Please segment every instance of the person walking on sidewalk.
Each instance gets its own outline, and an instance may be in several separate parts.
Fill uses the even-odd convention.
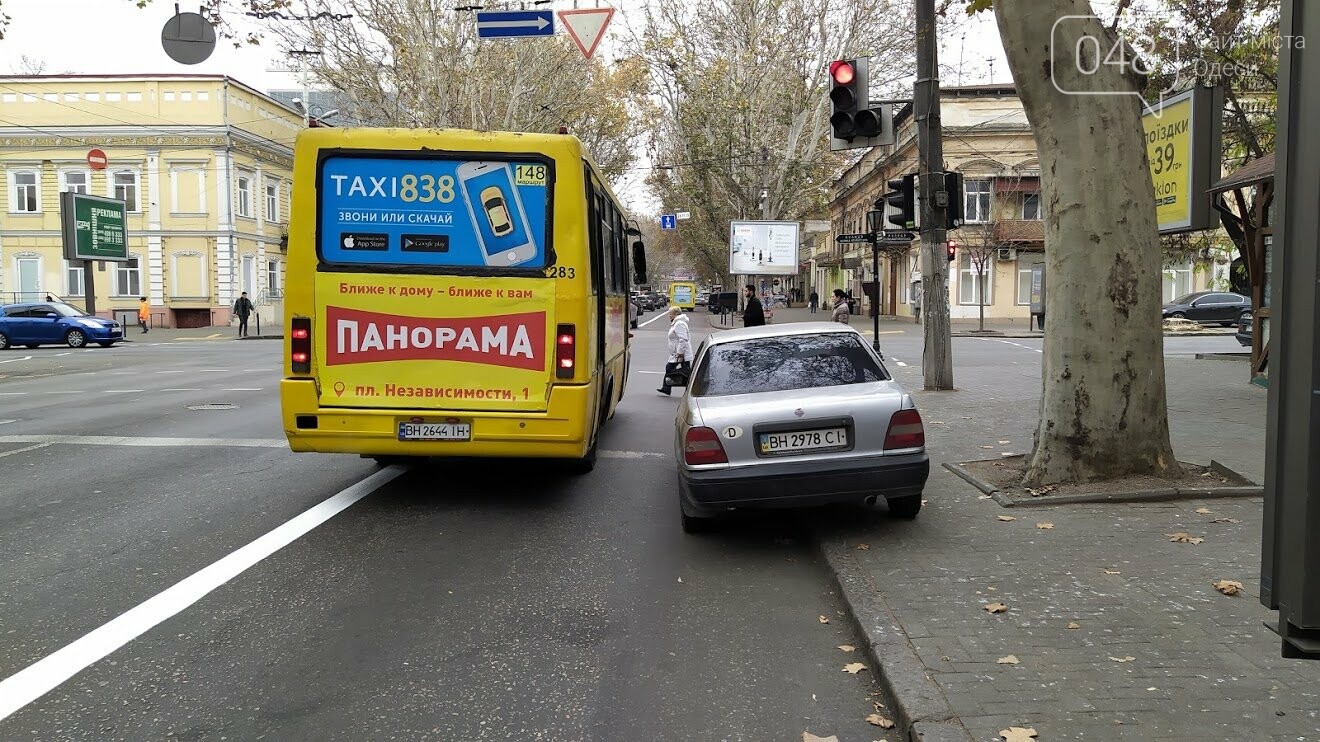
[[[255,309],[245,290],[236,301],[233,308],[233,312],[239,318],[239,324],[238,337],[248,336],[248,325],[249,317]]]
[[[844,324],[849,324],[849,305],[847,296],[843,290],[835,288],[833,292],[834,301],[831,320],[837,322]]]
[[[138,317],[139,325],[143,334],[149,332],[150,310],[147,297],[143,296],[140,300],[138,311]]]
[[[749,284],[745,286],[746,303],[743,318],[745,327],[762,326],[766,324],[764,311],[760,301],[757,297],[755,287]]]
[[[916,277],[912,280],[910,295],[910,304],[914,317],[914,322],[920,324],[920,315],[922,307],[923,287],[920,277]]]
[[[809,295],[809,309],[810,313],[816,313],[819,302],[819,296],[816,290],[814,288]]]
[[[664,371],[662,386],[656,391],[667,396],[672,392],[671,375],[686,365],[690,368],[689,360],[692,354],[688,319],[681,307],[671,306],[668,310],[670,325],[667,336],[669,355]]]

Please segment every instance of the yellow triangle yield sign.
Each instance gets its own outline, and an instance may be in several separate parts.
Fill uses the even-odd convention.
[[[557,15],[575,44],[582,52],[585,58],[591,59],[616,9],[609,7],[599,8],[558,11]]]

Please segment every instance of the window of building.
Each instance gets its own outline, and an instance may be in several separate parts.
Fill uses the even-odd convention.
[[[1192,285],[1193,271],[1193,264],[1189,261],[1184,263],[1164,268],[1163,275],[1163,301],[1167,303],[1193,291]]]
[[[115,92],[108,92],[105,97],[107,102],[120,102],[122,98],[121,93]]]
[[[43,93],[43,99],[47,102],[59,102],[59,97],[57,93]]]
[[[127,102],[142,102],[142,93],[138,92],[130,92],[126,94],[126,98]]]
[[[79,100],[79,93],[63,93],[63,100],[66,102],[75,102]]]
[[[11,191],[10,196],[10,211],[14,213],[39,213],[41,209],[39,179],[39,173],[34,170],[20,170],[10,172]]]
[[[138,191],[139,193],[138,173],[134,171],[121,171],[113,174],[112,179],[112,197],[124,201],[126,210],[132,212],[139,211]]]
[[[965,202],[965,214],[964,221],[968,223],[982,223],[990,220],[991,191],[991,180],[965,180],[964,186]]]
[[[101,94],[98,92],[90,92],[85,94],[85,99],[90,102],[101,102]]]
[[[283,294],[283,277],[281,269],[281,262],[274,260],[269,260],[267,266],[267,285],[268,295],[272,298],[280,298]]]
[[[114,296],[121,297],[131,296],[136,297],[141,296],[140,263],[139,257],[133,256],[126,262],[116,263],[114,286]]]
[[[164,91],[162,95],[163,101],[168,102],[175,102],[175,93],[172,91]]]
[[[1041,220],[1040,197],[1039,193],[1023,194],[1023,201],[1022,218],[1026,220]]]
[[[85,194],[90,193],[90,173],[87,171],[78,171],[65,171],[61,173],[61,192],[72,192]]]
[[[7,103],[17,103],[18,99],[17,95],[13,93],[5,93],[0,95],[0,102]]]
[[[209,101],[209,93],[205,91],[200,91],[196,93],[196,101]]]
[[[277,180],[272,182],[267,182],[265,186],[266,217],[269,221],[280,222],[279,207],[280,184]]]
[[[84,295],[85,281],[84,266],[65,261],[65,274],[66,278],[65,295],[73,297],[79,297]]]
[[[1032,264],[1026,260],[1020,258],[1017,263],[1016,302],[1017,305],[1029,305],[1031,297],[1032,277]]]
[[[252,180],[251,175],[241,174],[236,178],[237,188],[237,215],[245,217],[251,217],[253,196],[252,189]]]
[[[981,295],[980,276],[969,252],[960,250],[959,289],[959,304],[983,304],[989,305],[993,303],[993,283],[994,261],[993,256],[987,257],[984,264],[985,274],[984,279],[986,296],[983,301]]]

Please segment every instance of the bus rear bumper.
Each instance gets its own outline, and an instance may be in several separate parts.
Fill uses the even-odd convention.
[[[280,382],[283,425],[291,450],[299,452],[343,453],[373,456],[553,458],[576,459],[586,456],[593,420],[590,402],[594,397],[594,385],[558,386],[553,389],[549,409],[539,412],[441,411],[421,409],[370,409],[320,406],[313,380],[285,379]],[[467,441],[398,441],[398,421],[412,417],[434,420],[452,417],[471,424],[471,439]]]

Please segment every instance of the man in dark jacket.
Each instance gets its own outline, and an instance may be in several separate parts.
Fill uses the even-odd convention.
[[[762,306],[756,294],[754,285],[746,285],[745,290],[746,303],[744,314],[744,326],[748,327],[765,325],[765,318]]]
[[[236,301],[233,308],[233,313],[239,318],[239,328],[238,333],[240,337],[248,335],[248,323],[249,317],[254,310],[254,306],[248,297],[247,292],[242,292],[240,297]]]

